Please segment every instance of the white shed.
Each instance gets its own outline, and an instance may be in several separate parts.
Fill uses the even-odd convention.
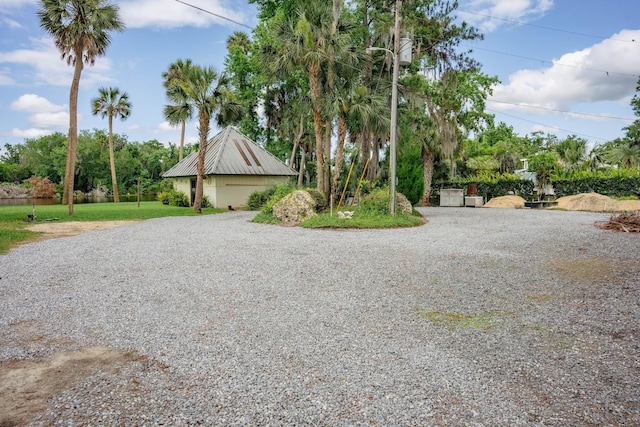
[[[255,191],[263,191],[277,183],[285,183],[297,173],[276,157],[239,132],[235,127],[229,126],[213,137],[207,143],[207,150],[205,158],[203,192],[215,208],[238,207],[246,206],[249,195]],[[194,202],[198,152],[193,152],[162,175],[165,178],[169,178],[173,181],[175,189],[191,196],[190,203]]]

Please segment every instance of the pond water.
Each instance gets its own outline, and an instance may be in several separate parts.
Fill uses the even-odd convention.
[[[37,199],[27,198],[16,198],[12,199],[4,198],[0,198],[0,206],[50,205],[61,204],[62,199],[60,198]],[[74,204],[95,203],[113,202],[113,196],[104,196],[102,197],[78,197],[74,198]],[[137,202],[137,196],[133,195],[130,196],[120,195],[120,202]],[[151,201],[156,200],[155,195],[151,194],[149,195],[141,195],[140,200],[143,201]]]

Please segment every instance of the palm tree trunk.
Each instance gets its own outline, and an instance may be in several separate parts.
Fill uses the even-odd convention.
[[[304,175],[306,156],[306,151],[303,143],[300,147],[301,151],[301,158],[299,168],[298,178],[297,185],[298,188],[302,188],[304,183]]]
[[[204,168],[207,146],[207,138],[209,131],[209,127],[210,117],[201,112],[199,115],[199,144],[197,170],[196,187],[195,198],[193,208],[197,213],[201,213],[201,207],[203,195]]]
[[[310,91],[312,96],[314,128],[316,143],[316,182],[316,186],[319,191],[323,192],[324,184],[324,152],[323,150],[322,119],[320,107],[320,94],[319,71],[319,64],[311,64],[309,68],[309,73]],[[329,197],[327,193],[324,193],[325,197]]]
[[[179,150],[179,161],[182,161],[184,152],[184,141],[186,124],[186,120],[182,120],[181,125],[181,136]]]
[[[119,203],[119,195],[117,185],[116,173],[115,164],[115,158],[113,140],[112,124],[113,120],[113,115],[109,114],[108,118],[109,124],[109,140],[108,138],[109,146],[110,166],[111,172],[112,186],[114,199],[114,203]]]
[[[68,212],[69,216],[73,216],[73,201],[75,170],[75,165],[77,152],[78,130],[77,118],[79,85],[81,74],[83,67],[82,57],[83,51],[82,46],[76,46],[74,52],[76,60],[74,66],[74,72],[70,89],[69,108],[70,115],[66,164],[63,195],[63,204],[68,204]]]
[[[330,119],[325,122],[324,150],[324,161],[325,169],[324,173],[323,190],[324,194],[328,195],[330,194],[331,178],[331,140],[332,126],[332,122]]]
[[[423,148],[422,152],[423,170],[424,186],[424,190],[421,202],[421,206],[429,206],[429,199],[431,194],[432,188],[432,181],[434,169],[434,161],[435,157],[433,151]]]
[[[370,141],[370,154],[371,158],[367,172],[367,181],[373,182],[376,180],[379,166],[379,155],[380,143],[382,139],[378,136],[373,136]]]
[[[323,192],[324,174],[324,159],[323,142],[322,127],[321,112],[314,108],[313,112],[314,122],[314,130],[316,142],[316,186],[319,191]]]
[[[290,158],[289,167],[293,168],[296,152],[297,150],[304,133],[304,117],[301,113],[298,131],[294,138],[294,145],[292,151],[291,157]]]
[[[344,161],[344,146],[346,138],[347,128],[347,123],[344,117],[340,116],[338,119],[338,134],[337,147],[335,159],[335,166],[333,175],[333,179],[331,191],[331,196],[332,194],[334,200],[336,200],[339,181],[340,179],[342,165]]]

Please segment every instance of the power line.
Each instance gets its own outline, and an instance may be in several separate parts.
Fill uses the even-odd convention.
[[[487,107],[487,111],[494,112],[492,113],[500,114],[517,119],[539,125],[555,129],[559,131],[565,132],[567,133],[581,136],[595,139],[603,141],[609,141],[608,139],[586,134],[584,134],[565,129],[534,121],[517,116],[502,112],[497,110],[493,110]]]
[[[241,26],[249,29],[253,30],[253,27],[250,26],[240,22],[234,20],[225,16],[221,15],[215,13],[199,7],[183,1],[181,0],[174,0],[180,3],[198,10],[217,17],[221,19],[223,19]]]
[[[637,41],[635,39],[627,40],[628,39],[611,38],[600,36],[584,33],[571,31],[552,27],[544,26],[528,23],[523,21],[507,19],[508,18],[502,18],[480,13],[467,11],[463,10],[457,10],[460,12],[484,17],[502,21],[507,22],[516,23],[520,25],[524,25],[547,30],[561,32],[569,34],[579,35],[585,37],[593,38],[602,40],[606,39],[623,42],[634,43]]]
[[[561,66],[572,68],[581,69],[606,74],[607,76],[612,75],[617,75],[637,78],[640,77],[639,75],[616,72],[591,68],[580,66],[565,64],[557,62],[535,58],[504,52],[483,48],[466,45],[460,45],[473,50],[480,50],[513,57],[524,59]]]
[[[575,115],[587,116],[606,119],[610,119],[628,121],[632,122],[636,119],[632,118],[627,118],[611,116],[589,113],[575,112],[564,110],[557,109],[546,107],[536,106],[519,103],[515,103],[504,101],[487,99],[487,102],[491,102],[504,104],[537,109],[545,110],[564,113]]]

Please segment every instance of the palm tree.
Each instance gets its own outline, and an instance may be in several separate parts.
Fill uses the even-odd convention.
[[[351,133],[351,140],[355,141],[362,136],[362,129],[373,129],[379,132],[383,129],[387,132],[390,126],[389,117],[389,110],[386,97],[374,94],[364,85],[352,87],[353,80],[345,79],[333,102],[332,108],[338,119],[338,127],[334,171],[332,179],[331,193],[336,200],[342,166],[344,161],[344,148],[347,132]]]
[[[62,59],[66,59],[67,63],[74,66],[74,71],[70,89],[69,106],[69,124],[67,156],[64,181],[63,204],[68,204],[69,215],[73,215],[73,198],[75,171],[75,165],[78,137],[77,114],[79,85],[82,70],[85,63],[93,65],[97,57],[105,54],[110,41],[109,32],[114,31],[122,31],[125,27],[118,14],[118,7],[105,0],[41,0],[38,15],[41,27],[53,37],[55,45],[61,53]]]
[[[192,118],[193,114],[193,109],[186,96],[182,88],[181,84],[184,80],[184,74],[188,68],[193,66],[192,61],[188,58],[186,61],[178,60],[170,65],[167,71],[162,73],[163,81],[163,85],[166,90],[167,97],[171,103],[165,106],[163,111],[165,119],[173,126],[181,126],[181,136],[179,148],[179,161],[183,160],[184,150],[184,140],[185,136],[186,122]]]
[[[344,22],[340,21],[339,7],[341,2],[337,0],[333,2],[300,2],[295,14],[279,21],[275,27],[273,37],[277,44],[272,49],[273,56],[269,61],[273,76],[284,73],[293,74],[303,68],[307,76],[312,103],[312,113],[316,143],[317,189],[327,196],[330,188],[330,172],[327,167],[330,163],[331,114],[327,110],[326,106],[330,104],[327,100],[327,96],[333,85],[335,60],[339,58],[341,63],[350,63],[357,55],[349,49],[349,32]],[[325,76],[324,67],[328,67],[328,75]]]
[[[627,139],[618,139],[614,141],[614,145],[605,153],[605,158],[610,162],[621,166],[626,169],[640,168],[640,144],[634,143],[634,141]]]
[[[570,135],[569,137],[557,144],[554,148],[559,156],[559,161],[566,171],[571,172],[578,169],[587,157],[587,141],[574,135]]]
[[[119,196],[117,184],[113,140],[113,116],[125,120],[130,116],[132,104],[129,101],[127,92],[120,93],[119,88],[99,88],[99,96],[92,99],[91,103],[92,107],[92,114],[95,115],[101,114],[102,118],[108,117],[109,134],[108,135],[110,163],[114,203],[119,203]]]
[[[215,113],[217,125],[222,126],[239,118],[240,107],[235,101],[233,95],[228,88],[229,82],[227,76],[219,74],[213,67],[192,66],[185,69],[179,85],[184,94],[186,99],[193,109],[198,111],[198,125],[199,141],[195,198],[193,207],[196,212],[201,212],[201,208],[203,193],[204,168],[211,118]]]
[[[308,74],[310,93],[312,101],[312,109],[316,147],[317,190],[324,191],[325,162],[323,144],[323,127],[322,100],[323,92],[321,74],[321,67],[326,58],[324,51],[326,47],[327,37],[330,33],[331,9],[323,2],[306,2],[301,5],[297,15],[280,23],[275,29],[275,39],[278,40],[277,55],[270,63],[273,73],[277,75],[283,71],[292,72],[299,66],[303,66]],[[313,19],[322,15],[323,19]]]
[[[233,47],[237,47],[241,49],[245,54],[249,52],[251,45],[251,41],[248,35],[241,31],[237,31],[227,38],[227,50],[231,50]]]

